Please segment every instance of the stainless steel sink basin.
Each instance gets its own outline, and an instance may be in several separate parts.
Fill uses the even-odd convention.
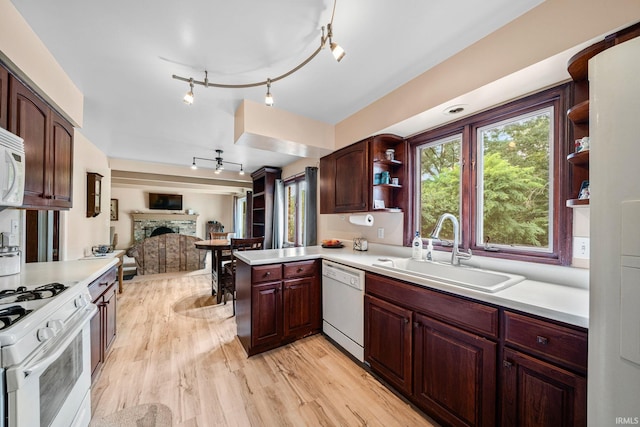
[[[383,259],[372,265],[385,269],[437,281],[491,293],[497,292],[525,280],[524,276],[475,268],[464,266],[453,266],[450,264],[428,261],[420,261],[402,258],[403,259]]]

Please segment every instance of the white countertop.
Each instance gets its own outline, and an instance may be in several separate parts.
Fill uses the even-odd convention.
[[[552,283],[546,281],[527,279],[504,290],[493,293],[488,293],[446,283],[428,280],[413,275],[394,272],[371,265],[378,262],[380,257],[410,257],[410,248],[388,247],[378,248],[364,252],[354,251],[349,243],[343,248],[332,248],[328,249],[318,246],[239,252],[235,256],[250,265],[259,265],[322,258],[367,271],[389,276],[400,280],[505,307],[563,322],[584,328],[588,328],[589,304],[588,271],[577,271],[571,267],[544,266],[528,263],[513,263],[509,272],[531,277],[531,269],[542,271],[548,269],[548,274],[541,273],[541,277],[552,277],[571,276],[572,281],[582,283],[582,286]],[[521,265],[529,271],[514,271],[513,265],[517,266]],[[558,269],[564,272],[564,275],[558,275]],[[449,256],[443,253],[437,256]]]
[[[8,276],[4,276],[0,277],[0,289],[15,288],[22,286],[40,285],[55,282],[59,282],[65,284],[76,282],[89,284],[110,268],[118,264],[119,260],[113,257],[109,258],[101,257],[97,258],[70,261],[50,262],[28,263],[23,264],[20,273]]]

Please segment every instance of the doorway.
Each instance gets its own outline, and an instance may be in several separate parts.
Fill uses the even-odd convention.
[[[38,262],[59,261],[59,249],[60,211],[34,210],[26,210],[25,223],[25,263]]]

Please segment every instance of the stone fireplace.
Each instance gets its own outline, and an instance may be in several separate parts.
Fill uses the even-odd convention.
[[[154,234],[158,234],[161,232],[171,232],[185,235],[196,236],[197,222],[198,215],[180,214],[148,213],[132,213],[133,225],[133,239],[135,244]]]

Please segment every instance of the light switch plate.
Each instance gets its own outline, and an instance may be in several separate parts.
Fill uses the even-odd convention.
[[[377,233],[378,238],[379,238],[383,239],[384,237],[384,228],[378,228]]]
[[[590,239],[587,237],[573,237],[573,258],[582,259],[590,259]]]

